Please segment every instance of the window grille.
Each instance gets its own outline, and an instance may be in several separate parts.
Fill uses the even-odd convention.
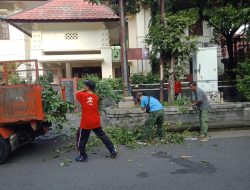
[[[79,34],[75,33],[66,33],[65,35],[65,39],[68,40],[77,40],[79,38]]]
[[[0,40],[9,40],[9,25],[5,22],[0,22]]]

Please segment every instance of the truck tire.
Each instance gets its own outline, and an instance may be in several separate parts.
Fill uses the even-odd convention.
[[[11,150],[10,144],[8,140],[6,139],[2,139],[4,138],[0,137],[0,164],[1,164],[6,161],[7,158],[9,157]]]

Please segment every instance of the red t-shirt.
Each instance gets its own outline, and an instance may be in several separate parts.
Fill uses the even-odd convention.
[[[175,81],[174,87],[175,91],[175,94],[179,94],[182,93],[182,85],[180,81]]]
[[[182,85],[180,81],[175,81],[174,86],[174,90],[175,94],[179,94],[182,93]],[[169,91],[169,87],[170,87],[168,83],[167,88]]]
[[[99,99],[97,95],[95,94],[90,93],[81,91],[76,93],[76,98],[79,102],[81,104],[82,110],[82,116],[80,126],[80,128],[85,129],[92,129],[101,127],[100,122],[99,103]]]

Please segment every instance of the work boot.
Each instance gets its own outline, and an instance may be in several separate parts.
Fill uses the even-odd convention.
[[[76,162],[88,162],[88,158],[89,157],[85,156],[78,155],[75,159]]]
[[[202,132],[199,136],[199,138],[207,138],[207,134],[203,133]]]
[[[198,138],[200,141],[208,141],[207,134],[200,134]]]
[[[118,153],[118,151],[114,148],[111,152],[110,158],[116,158],[116,157]]]

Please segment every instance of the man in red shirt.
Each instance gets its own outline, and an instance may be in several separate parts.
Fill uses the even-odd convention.
[[[175,99],[177,99],[178,95],[182,93],[182,85],[180,81],[179,80],[175,80],[174,88],[175,94]]]
[[[178,79],[174,78],[175,82],[174,83],[174,87],[175,99],[177,99],[180,93],[181,95],[182,92],[182,85],[180,81]],[[167,87],[168,91],[170,87],[168,83]]]
[[[99,100],[98,96],[94,93],[95,87],[95,82],[91,81],[92,80],[87,80],[86,82],[85,80],[85,85],[84,89],[76,92],[76,98],[81,105],[82,109],[82,115],[79,132],[78,131],[77,138],[77,146],[79,153],[80,154],[76,157],[75,161],[83,162],[87,162],[88,160],[88,156],[85,151],[85,148],[89,138],[91,131],[93,131],[101,140],[105,145],[109,151],[111,155],[110,156],[111,158],[115,158],[117,156],[117,152],[113,144],[102,129],[101,126],[100,121],[99,104]]]

